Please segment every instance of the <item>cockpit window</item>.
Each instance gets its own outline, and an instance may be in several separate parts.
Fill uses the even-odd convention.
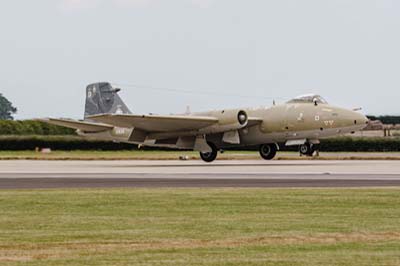
[[[327,104],[327,101],[319,95],[313,94],[310,94],[306,95],[302,95],[295,98],[287,102],[290,103],[312,103],[316,102],[320,104]]]

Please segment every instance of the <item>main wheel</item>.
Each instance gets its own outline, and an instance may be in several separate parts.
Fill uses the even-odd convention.
[[[213,150],[210,152],[204,152],[206,153],[200,152],[200,156],[203,161],[208,162],[213,162],[217,157],[218,151],[216,147],[213,143],[209,142],[207,142],[210,147]]]
[[[271,160],[275,157],[277,150],[276,144],[262,144],[264,145],[260,145],[259,151],[262,158],[266,160]]]
[[[312,156],[315,150],[313,145],[309,143],[304,143],[306,144],[301,145],[299,149],[299,150],[302,155],[311,156]]]

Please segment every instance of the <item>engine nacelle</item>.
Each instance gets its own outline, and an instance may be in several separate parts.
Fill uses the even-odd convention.
[[[212,111],[206,115],[214,117],[218,119],[218,123],[214,125],[199,130],[199,133],[204,134],[211,134],[220,133],[228,131],[238,130],[247,126],[248,122],[248,117],[247,113],[243,110],[224,110],[220,111]]]

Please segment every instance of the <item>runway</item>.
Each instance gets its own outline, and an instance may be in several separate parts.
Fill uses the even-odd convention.
[[[272,161],[253,160],[255,161],[218,161],[211,164],[207,164],[200,161],[0,161],[0,189],[33,189],[56,188],[110,188],[133,187],[155,188],[194,187],[204,188],[209,187],[294,187],[367,187],[400,186],[400,163],[396,161]]]

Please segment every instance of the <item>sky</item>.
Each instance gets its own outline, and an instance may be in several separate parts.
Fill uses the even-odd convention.
[[[0,91],[19,109],[17,118],[62,117],[83,118],[86,85],[98,81],[108,81],[122,88],[121,96],[134,113],[183,113],[189,105],[193,112],[211,109],[262,106],[270,106],[274,99],[278,104],[300,94],[319,93],[333,105],[351,108],[362,107],[365,114],[400,114],[400,0],[241,0],[1,0],[0,5]]]

